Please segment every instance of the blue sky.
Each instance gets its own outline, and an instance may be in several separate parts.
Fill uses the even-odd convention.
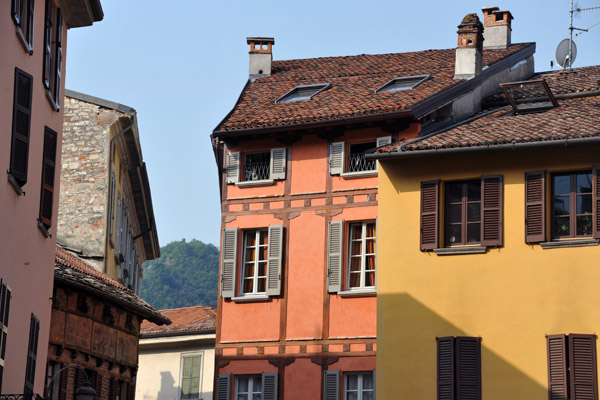
[[[67,88],[127,105],[137,110],[144,159],[147,163],[160,245],[182,239],[197,239],[219,245],[220,205],[216,166],[209,137],[210,133],[233,106],[248,77],[248,55],[247,36],[275,37],[274,60],[365,54],[392,53],[456,47],[456,27],[467,13],[477,12],[482,19],[481,7],[494,5],[512,11],[513,17],[512,43],[536,42],[536,71],[549,70],[558,43],[568,36],[570,0],[489,1],[354,1],[313,0],[266,2],[181,0],[177,2],[150,0],[101,0],[105,19],[91,27],[70,30],[68,37],[66,84]],[[578,52],[574,67],[600,64],[600,23],[600,9],[577,13],[574,23],[576,27],[592,29],[576,37]],[[600,0],[580,0],[575,4],[581,8],[600,7]]]

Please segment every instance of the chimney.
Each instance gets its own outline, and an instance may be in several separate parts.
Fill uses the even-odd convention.
[[[473,13],[465,16],[458,28],[458,43],[456,51],[455,68],[455,79],[469,79],[481,73],[482,65],[483,27],[477,15]]]
[[[513,17],[510,11],[502,10],[495,6],[493,7],[487,7],[482,9],[484,16],[484,48],[508,48],[511,44],[511,21]]]
[[[249,74],[251,79],[267,76],[271,76],[272,52],[272,47],[274,44],[274,38],[260,37],[248,37],[246,43],[250,45],[249,60]]]

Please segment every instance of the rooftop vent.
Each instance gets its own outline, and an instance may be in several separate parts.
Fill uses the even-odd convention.
[[[389,92],[394,92],[410,90],[426,80],[431,76],[429,75],[422,75],[418,76],[400,77],[391,80],[379,88],[375,91],[376,93]]]
[[[319,84],[302,86],[298,86],[293,89],[278,99],[275,103],[284,103],[291,102],[308,100],[317,94],[331,86],[328,82],[325,84]]]

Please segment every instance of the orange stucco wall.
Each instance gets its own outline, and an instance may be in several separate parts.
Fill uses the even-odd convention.
[[[327,146],[324,145],[324,141],[314,136],[309,136],[301,140],[294,146],[293,151],[294,151],[291,164],[291,193],[296,194],[302,193],[323,192],[326,188],[328,169],[327,163],[322,161],[327,160]]]

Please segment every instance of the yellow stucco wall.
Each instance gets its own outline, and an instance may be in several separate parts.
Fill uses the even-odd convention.
[[[600,162],[600,149],[592,147],[539,151],[512,151],[421,159],[385,160],[380,165],[379,182],[378,304],[377,309],[378,348],[377,367],[377,399],[435,399],[437,391],[436,380],[436,336],[481,336],[483,399],[547,399],[547,369],[546,334],[573,333],[600,333],[600,246],[544,249],[539,245],[526,245],[524,237],[524,172],[545,169],[549,172],[585,170]],[[420,182],[428,180],[461,180],[499,173],[504,176],[504,247],[489,250],[484,254],[442,256],[419,250],[420,214]]]

